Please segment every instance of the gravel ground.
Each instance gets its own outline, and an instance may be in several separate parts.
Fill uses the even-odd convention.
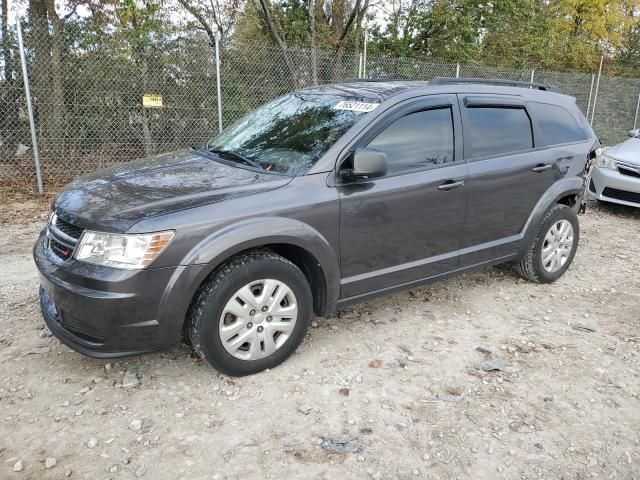
[[[191,355],[185,346],[163,353],[108,362],[86,358],[61,345],[44,327],[37,302],[37,273],[29,250],[46,215],[42,203],[23,202],[3,205],[0,246],[0,478],[165,479],[315,478],[430,479],[482,478],[640,479],[640,211],[613,206],[594,206],[581,218],[582,240],[572,268],[554,285],[535,285],[520,279],[507,270],[496,267],[350,308],[333,317],[317,319],[303,344],[292,358],[277,369],[242,379],[224,377]]]

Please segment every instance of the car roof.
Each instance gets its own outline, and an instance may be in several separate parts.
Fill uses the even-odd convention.
[[[423,87],[428,85],[428,81],[391,80],[373,81],[356,79],[354,80],[348,80],[338,83],[322,85],[306,88],[299,91],[310,94],[331,95],[355,99],[362,99],[382,101],[391,96],[397,93],[408,90]]]
[[[494,79],[458,79],[450,79],[436,79],[432,82],[415,80],[356,79],[346,80],[342,82],[311,87],[299,90],[306,93],[324,95],[333,95],[353,99],[369,100],[381,102],[390,97],[403,93],[427,94],[444,93],[492,94],[515,95],[539,99],[544,98],[556,100],[551,103],[565,103],[568,99],[575,104],[575,98],[559,92],[557,88],[540,84],[530,84],[526,82],[511,84],[507,81]],[[491,82],[506,82],[500,85],[491,84]],[[477,83],[472,80],[477,80],[483,83]]]

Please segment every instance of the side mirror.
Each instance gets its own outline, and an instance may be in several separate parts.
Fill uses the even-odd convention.
[[[387,157],[386,153],[376,150],[363,148],[359,148],[351,154],[351,161],[346,161],[347,164],[351,163],[352,168],[341,168],[340,175],[342,179],[359,179],[363,178],[370,179],[380,177],[386,175],[387,171]]]
[[[628,136],[633,138],[638,137],[640,136],[640,129],[633,129],[628,131]]]

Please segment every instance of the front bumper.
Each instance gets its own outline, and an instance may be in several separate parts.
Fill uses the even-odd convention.
[[[603,201],[636,207],[640,207],[640,177],[628,175],[610,169],[594,166],[588,190],[590,197]]]
[[[54,335],[67,346],[85,355],[100,358],[134,355],[169,348],[177,343],[181,335],[183,322],[191,299],[197,287],[206,275],[205,266],[199,265],[137,270],[123,270],[89,264],[70,259],[63,262],[46,247],[45,235],[41,234],[34,247],[34,259],[40,273],[40,304],[45,323]]]

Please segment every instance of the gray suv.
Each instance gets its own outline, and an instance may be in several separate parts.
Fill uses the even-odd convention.
[[[41,275],[40,302],[46,324],[63,343],[84,354],[100,358],[133,355],[172,347],[184,335],[207,362],[229,375],[246,375],[276,366],[293,353],[305,335],[314,313],[327,316],[344,306],[476,268],[511,262],[527,280],[552,283],[568,269],[576,251],[579,234],[577,215],[585,189],[585,170],[600,144],[573,99],[547,85],[472,79],[435,79],[430,82],[356,80],[295,91],[257,109],[204,146],[121,165],[72,182],[53,200],[51,218],[34,246],[34,258]]]

